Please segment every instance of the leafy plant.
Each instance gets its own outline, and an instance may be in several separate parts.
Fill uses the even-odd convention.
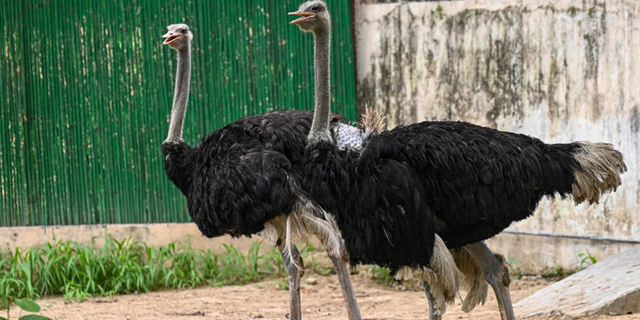
[[[590,253],[588,249],[587,248],[586,253],[582,253],[578,254],[578,267],[579,271],[584,269],[590,265],[597,263],[597,259],[592,255]]]
[[[38,313],[41,311],[40,305],[33,300],[29,299],[17,299],[10,301],[17,305],[20,309],[20,314],[18,320],[51,320],[50,318],[43,316],[35,314],[31,314],[23,316],[22,315],[23,312]],[[0,320],[10,320],[10,309],[11,303],[7,308],[7,318],[1,317],[0,316]]]

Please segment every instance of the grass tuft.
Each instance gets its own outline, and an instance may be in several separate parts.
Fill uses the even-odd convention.
[[[366,275],[370,278],[381,284],[388,286],[392,286],[398,283],[393,277],[389,269],[388,268],[380,267],[376,265],[367,265],[366,268]]]

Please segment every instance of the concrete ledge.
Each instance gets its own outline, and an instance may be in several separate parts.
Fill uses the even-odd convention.
[[[258,237],[234,239],[230,237],[223,237],[212,239],[203,237],[194,223],[183,223],[179,224],[142,224],[108,225],[56,226],[48,227],[22,227],[0,228],[0,245],[5,248],[41,246],[49,242],[55,242],[59,240],[72,240],[88,246],[93,240],[99,246],[103,244],[105,233],[116,239],[124,239],[130,237],[143,242],[150,246],[164,246],[170,243],[190,239],[195,249],[206,250],[211,249],[215,254],[224,252],[223,244],[231,244],[245,254],[255,240],[262,240]],[[270,248],[274,244],[264,239],[263,250]]]
[[[610,256],[632,248],[638,244],[636,243],[596,239],[592,240],[556,237],[502,233],[486,242],[492,250],[518,262],[514,267],[518,267],[526,274],[537,274],[542,273],[554,267],[559,266],[566,268],[576,267],[579,262],[578,255],[587,251],[599,261],[601,261]]]

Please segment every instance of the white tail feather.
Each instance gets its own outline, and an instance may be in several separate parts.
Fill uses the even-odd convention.
[[[445,313],[447,304],[453,304],[456,296],[459,295],[459,288],[463,281],[463,276],[456,266],[453,256],[440,237],[436,235],[432,256],[429,268],[415,269],[408,267],[404,267],[399,269],[394,276],[396,280],[410,280],[414,279],[424,281],[429,285],[431,293],[434,299],[435,315],[442,315]]]
[[[622,154],[613,148],[611,144],[605,143],[598,143],[580,142],[581,150],[574,155],[575,160],[580,164],[581,168],[574,172],[574,176],[575,180],[572,186],[572,193],[574,201],[578,204],[586,201],[591,204],[598,203],[601,195],[609,191],[615,191],[617,187],[621,184],[621,179],[620,174],[626,172],[627,168]]]
[[[485,279],[485,275],[482,271],[477,263],[469,253],[465,249],[461,248],[462,249],[451,250],[453,257],[458,268],[464,276],[464,286],[467,291],[467,296],[463,299],[462,310],[467,313],[471,312],[479,304],[485,304],[488,292],[488,284]]]
[[[288,215],[283,215],[271,220],[265,224],[265,229],[259,234],[276,243],[279,239],[284,241],[284,255],[291,259],[291,249],[295,243],[306,241],[312,236],[316,236],[321,242],[327,251],[335,256],[340,256],[341,252],[342,240],[336,224],[331,216],[317,204],[300,191],[293,209]],[[290,259],[295,266],[300,269],[294,260]]]

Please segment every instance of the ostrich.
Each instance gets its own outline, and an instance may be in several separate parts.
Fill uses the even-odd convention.
[[[168,137],[162,144],[165,171],[168,177],[187,198],[189,214],[200,230],[206,237],[215,237],[227,234],[236,237],[253,235],[258,233],[274,241],[282,254],[289,278],[290,298],[290,319],[301,319],[300,302],[300,283],[302,260],[298,251],[290,242],[313,235],[317,236],[325,248],[336,268],[344,297],[347,303],[349,318],[353,320],[361,319],[348,271],[346,252],[338,231],[330,216],[300,188],[304,150],[313,112],[293,111],[273,112],[241,119],[209,134],[196,146],[187,145],[183,139],[184,118],[187,107],[190,82],[190,54],[193,35],[186,24],[168,25],[164,43],[177,51],[178,60],[175,90]],[[329,128],[334,132],[336,143],[344,148],[353,147],[354,138],[367,133],[340,122],[341,118],[331,114]]]
[[[349,255],[352,263],[378,264],[390,268],[398,278],[408,278],[416,276],[422,279],[429,295],[436,297],[430,299],[430,307],[443,313],[446,302],[452,302],[461,281],[461,276],[452,257],[441,238],[435,234],[435,217],[424,200],[426,192],[414,169],[398,161],[382,161],[379,167],[358,173],[359,153],[367,150],[352,149],[340,150],[332,140],[327,120],[330,113],[330,44],[331,36],[330,15],[325,3],[321,1],[311,1],[302,5],[297,12],[289,13],[300,17],[290,23],[298,25],[303,31],[312,31],[315,39],[315,111],[305,153],[305,175],[304,188],[312,195],[317,196],[324,209],[335,214],[336,221],[346,243],[347,251],[352,251],[354,256]],[[366,143],[365,148],[369,147],[369,139],[365,137],[361,143]],[[410,266],[411,272],[405,271],[404,266]],[[407,250],[403,248],[414,248],[418,250]],[[354,201],[348,205],[345,201]]]
[[[449,259],[440,249],[439,236],[450,249],[458,249],[466,263],[476,264],[495,292],[503,319],[515,319],[508,291],[508,274],[502,257],[493,253],[482,241],[499,233],[512,223],[529,217],[543,197],[557,194],[573,198],[576,204],[584,202],[597,203],[601,194],[614,190],[621,184],[620,174],[627,171],[622,154],[605,143],[576,142],[565,144],[548,144],[526,135],[504,132],[463,122],[424,122],[381,132],[367,138],[361,150],[339,150],[332,141],[329,128],[330,94],[329,62],[330,48],[330,16],[323,1],[316,0],[305,3],[294,14],[302,17],[290,22],[314,34],[316,67],[315,71],[316,87],[315,112],[306,150],[304,189],[326,210],[332,212],[343,237],[352,264],[365,263],[387,266],[401,279],[417,275],[424,280],[425,290],[429,302],[431,319],[441,319],[445,302],[452,299],[452,295],[442,294],[443,288],[455,290],[455,277],[434,280],[432,275],[455,274],[455,266],[436,263]],[[480,302],[481,298],[476,297],[471,304]]]

